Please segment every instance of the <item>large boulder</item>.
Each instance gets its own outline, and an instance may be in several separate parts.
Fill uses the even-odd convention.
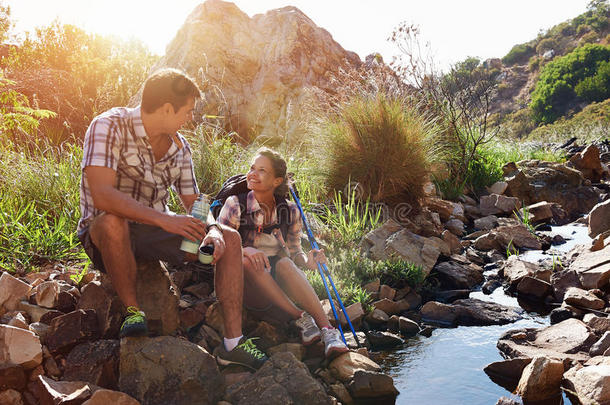
[[[228,125],[244,139],[252,139],[257,136],[279,140],[284,138],[296,141],[303,135],[301,112],[311,100],[310,93],[331,91],[334,87],[332,75],[342,69],[347,70],[361,65],[360,59],[356,53],[346,51],[332,38],[329,32],[319,27],[299,9],[289,6],[255,15],[251,18],[233,3],[216,0],[209,0],[196,7],[191,13],[166,49],[166,54],[151,70],[166,67],[181,68],[197,79],[204,92],[206,101],[203,114],[230,117]],[[139,96],[132,100],[132,105],[139,101]]]
[[[533,359],[524,370],[517,388],[517,392],[524,400],[533,402],[546,400],[560,397],[560,385],[563,375],[564,369],[563,362],[539,356]]]
[[[102,338],[115,338],[118,334],[121,325],[123,305],[117,295],[102,286],[101,282],[97,281],[92,281],[84,286],[81,290],[81,297],[78,302],[77,309],[91,309],[95,310],[98,322],[98,328]]]
[[[119,370],[119,340],[98,340],[98,341],[82,343],[74,348],[67,356],[64,369],[63,380],[72,381],[85,381],[96,385],[102,387],[114,390],[118,388]]]
[[[610,278],[610,244],[603,249],[593,252],[587,249],[582,250],[580,253],[569,266],[569,269],[575,271],[578,275],[584,289],[589,289],[602,288],[607,285]]]
[[[610,230],[610,199],[596,205],[589,214],[588,221],[589,237],[594,238],[598,235]]]
[[[290,404],[332,404],[331,400],[320,383],[312,377],[305,365],[297,360],[292,353],[282,352],[274,355],[255,373],[244,380],[227,387],[226,398],[232,405],[242,405],[260,403],[271,405]]]
[[[394,403],[394,400],[399,393],[395,387],[392,378],[389,376],[384,374],[361,370],[355,372],[353,380],[347,385],[352,397],[358,400],[361,399],[371,399],[375,400],[375,403]]]
[[[454,301],[453,304],[457,318],[458,325],[473,326],[502,325],[515,322],[522,318],[519,309],[491,302],[469,298]]]
[[[584,178],[589,180],[594,183],[599,183],[603,176],[605,171],[600,159],[600,153],[599,149],[595,144],[591,144],[582,151],[573,155],[569,160],[569,164],[581,172]]]
[[[139,263],[137,270],[138,273],[136,289],[138,303],[141,309],[145,312],[149,331],[154,334],[163,335],[171,335],[176,331],[180,323],[178,308],[179,296],[176,288],[171,281],[168,271],[162,263],[158,261],[147,262]]]
[[[3,272],[0,278],[0,315],[4,314],[5,312],[17,309],[19,302],[27,297],[27,295],[31,287],[26,283],[14,277],[7,272]]]
[[[222,379],[214,358],[201,347],[182,339],[166,336],[154,338],[126,338],[121,340],[120,355],[120,371],[119,390],[128,394],[144,404],[158,405],[171,403],[177,405],[196,404],[215,404],[220,399]]]
[[[356,371],[360,369],[375,372],[380,372],[381,368],[378,364],[364,355],[354,352],[346,352],[331,361],[328,368],[335,377],[341,381],[346,382],[352,379]]]
[[[610,404],[610,364],[602,364],[598,365],[593,365],[581,368],[577,366],[567,371],[564,375],[564,384],[569,391],[575,393],[579,402],[584,405],[592,405],[596,404],[603,405]]]
[[[591,292],[586,290],[575,287],[572,287],[567,289],[565,293],[564,298],[565,303],[571,305],[579,307],[592,309],[596,310],[603,309],[605,305],[604,301],[596,296]]]
[[[445,289],[469,289],[483,281],[483,269],[473,264],[465,265],[452,261],[438,263],[433,269],[433,271],[437,276],[441,284],[441,287]]]
[[[583,214],[587,214],[599,200],[599,196],[592,186],[583,186],[584,179],[580,171],[560,163],[531,160],[519,162],[516,172],[510,173],[506,181],[508,185],[506,195],[516,197],[527,205],[543,201],[558,203],[573,218]]]

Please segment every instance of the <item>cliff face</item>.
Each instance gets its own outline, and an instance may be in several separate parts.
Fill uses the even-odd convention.
[[[153,69],[172,67],[184,70],[196,79],[204,91],[206,101],[202,108],[204,114],[225,116],[232,129],[245,139],[251,139],[257,136],[279,139],[283,137],[298,136],[298,132],[302,131],[299,113],[307,103],[310,90],[332,91],[330,77],[340,69],[360,67],[361,62],[357,54],[344,50],[327,31],[315,25],[313,21],[295,7],[286,7],[249,17],[232,3],[216,0],[209,0],[195,8],[166,49],[166,54]]]

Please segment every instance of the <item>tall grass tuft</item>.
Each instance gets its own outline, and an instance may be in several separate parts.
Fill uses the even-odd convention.
[[[422,187],[426,179],[431,161],[432,139],[436,132],[435,123],[420,113],[417,108],[404,98],[392,98],[380,93],[372,95],[359,95],[339,105],[336,111],[325,118],[317,129],[323,142],[319,155],[323,158],[323,166],[328,186],[336,190],[345,190],[348,185],[355,182],[362,188],[361,199],[392,204],[406,202],[416,206],[423,193]]]

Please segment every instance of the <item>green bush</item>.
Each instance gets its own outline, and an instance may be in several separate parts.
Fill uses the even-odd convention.
[[[577,101],[575,89],[582,81],[590,77],[595,77],[599,74],[599,78],[592,79],[580,88],[585,101],[598,101],[607,98],[610,94],[610,87],[601,88],[598,84],[603,84],[608,71],[604,65],[610,57],[610,46],[594,44],[587,44],[568,54],[554,60],[545,65],[541,72],[540,76],[532,95],[531,107],[535,121],[539,123],[552,123]],[[585,98],[590,96],[594,99]]]
[[[529,44],[518,44],[513,47],[506,56],[501,59],[504,64],[509,66],[518,63],[523,63],[527,61],[534,53],[534,48]]]
[[[536,47],[536,51],[538,54],[542,54],[548,50],[552,50],[557,48],[558,44],[555,38],[545,38],[538,42],[537,46]]]
[[[361,199],[374,202],[418,204],[419,199],[423,194],[423,186],[428,170],[431,157],[432,139],[436,132],[436,128],[433,122],[405,100],[387,97],[383,93],[371,96],[357,96],[353,99],[340,105],[338,111],[326,117],[318,128],[322,149],[319,154],[323,159],[324,172],[329,188],[336,190],[344,190],[357,183]]]
[[[575,86],[575,92],[578,97],[588,101],[598,102],[604,100],[610,96],[610,61],[604,61],[599,66],[595,75],[587,77]]]

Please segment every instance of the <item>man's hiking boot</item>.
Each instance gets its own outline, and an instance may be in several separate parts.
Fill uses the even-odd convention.
[[[214,351],[214,355],[220,365],[225,366],[232,364],[241,365],[256,370],[262,366],[268,358],[263,352],[258,349],[252,341],[254,338],[246,339],[242,337],[239,342],[239,343],[233,350],[229,351],[226,350],[222,342],[218,345]]]
[[[126,309],[128,314],[123,323],[120,330],[119,337],[121,338],[125,337],[142,336],[146,336],[148,333],[146,317],[144,312],[139,310],[137,307],[130,306]]]
[[[335,328],[322,328],[322,340],[324,343],[325,348],[324,353],[327,358],[333,358],[342,353],[349,351],[348,347],[345,344],[341,338],[339,330]]]
[[[304,311],[299,319],[295,320],[295,324],[299,330],[301,338],[303,345],[309,345],[319,340],[320,340],[321,334],[320,330],[316,324],[313,318],[307,313]]]

